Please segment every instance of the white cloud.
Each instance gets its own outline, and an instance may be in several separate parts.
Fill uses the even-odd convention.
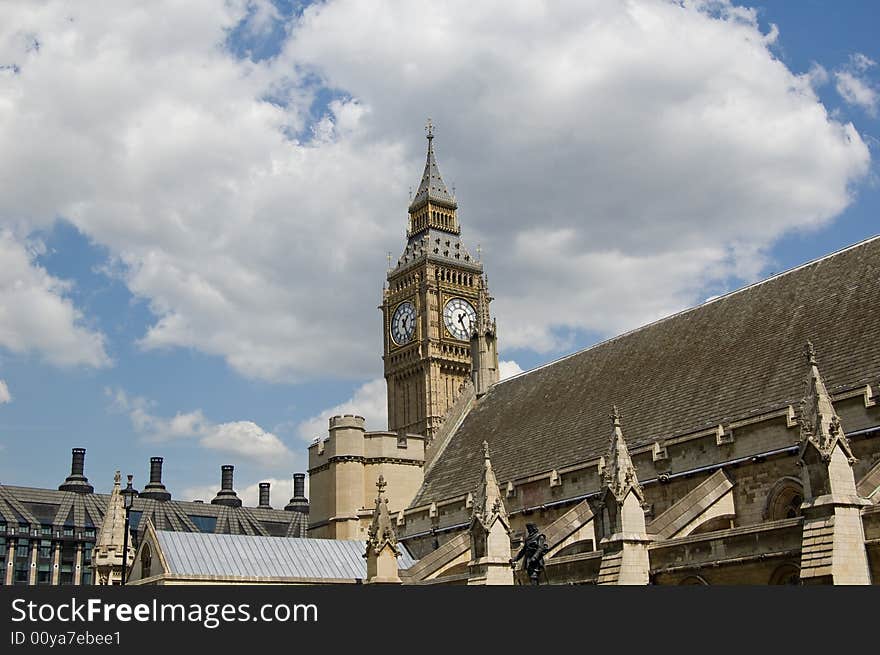
[[[0,380],[0,404],[4,404],[8,403],[12,401],[12,397],[9,391],[7,383],[3,380]]]
[[[877,116],[878,103],[880,96],[877,91],[872,88],[867,81],[848,71],[836,71],[835,76],[836,84],[835,88],[844,100],[848,103],[859,107],[866,111],[870,116]]]
[[[851,64],[857,71],[864,71],[876,65],[876,62],[862,53],[855,53],[849,57]]]
[[[259,483],[264,482],[270,482],[270,505],[276,509],[283,509],[293,494],[292,478],[264,478],[256,482],[249,484],[241,488],[234,484],[235,491],[245,507],[256,507],[259,503]],[[187,500],[199,499],[209,503],[219,489],[219,482],[216,486],[206,485],[186,487],[183,491],[180,498]],[[308,497],[308,478],[307,476],[305,490],[306,497]]]
[[[215,423],[207,419],[200,409],[186,413],[179,412],[169,419],[151,413],[150,408],[155,404],[142,397],[130,396],[122,389],[105,389],[105,394],[111,398],[111,410],[128,414],[134,428],[145,439],[151,441],[165,441],[181,439],[195,439],[201,447],[211,450],[240,456],[255,461],[279,466],[289,462],[293,456],[291,452],[279,437],[250,421]]]
[[[351,398],[337,405],[322,411],[316,415],[301,422],[297,430],[301,438],[307,441],[311,441],[316,437],[326,438],[328,432],[329,418],[336,415],[353,414],[363,416],[368,430],[387,430],[387,397],[386,382],[382,377],[367,382],[357,388]]]
[[[868,69],[876,66],[876,62],[862,53],[851,54],[848,64],[842,67],[834,73],[836,90],[843,100],[849,104],[859,107],[872,117],[876,117],[880,103],[880,93],[868,79],[865,74]]]
[[[523,372],[523,369],[518,365],[516,361],[510,360],[499,360],[499,379],[502,380],[519,374]]]
[[[615,333],[691,304],[731,276],[758,276],[772,241],[786,232],[825,225],[851,202],[851,188],[868,171],[869,151],[854,127],[831,119],[811,88],[815,78],[794,75],[769,50],[778,32],[760,33],[753,12],[724,2],[567,3],[332,1],[311,6],[290,26],[282,55],[266,61],[237,60],[219,46],[246,16],[253,34],[278,19],[268,6],[195,0],[187,3],[111,4],[99,13],[66,3],[20,3],[6,9],[0,34],[0,137],[0,216],[25,234],[64,216],[114,256],[115,269],[134,294],[147,300],[157,319],[140,341],[144,348],[190,347],[219,356],[244,375],[273,380],[336,376],[362,380],[379,372],[378,304],[387,250],[402,250],[407,187],[418,182],[425,150],[420,128],[427,114],[435,118],[440,166],[449,183],[456,180],[466,243],[483,245],[504,346],[556,350],[568,344],[572,330]],[[339,94],[325,116],[310,122],[316,78]]]
[[[93,367],[104,367],[111,363],[104,347],[105,337],[101,332],[86,325],[82,314],[67,296],[72,287],[71,283],[51,276],[34,261],[40,244],[27,245],[19,240],[8,230],[0,230],[0,346],[16,353],[36,353],[51,364],[62,366],[83,365]]]

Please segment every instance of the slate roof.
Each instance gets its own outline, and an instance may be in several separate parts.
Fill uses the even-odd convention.
[[[482,266],[480,262],[472,258],[459,235],[435,229],[430,228],[419,232],[409,238],[406,247],[397,264],[399,269],[427,259],[445,264],[453,264],[458,267],[468,269],[478,273],[482,271]]]
[[[449,192],[440,174],[433,150],[433,136],[428,135],[428,148],[425,167],[419,187],[410,206],[410,211],[419,208],[428,201],[455,208],[456,204],[454,198]]]
[[[247,535],[208,534],[156,531],[157,539],[172,574],[239,577],[338,579],[366,579],[365,541],[297,538],[269,538]],[[400,569],[408,568],[415,563],[408,551],[400,544],[401,556],[397,559]]]
[[[132,509],[138,521],[134,532],[137,542],[142,538],[148,519],[159,529],[197,532],[201,530],[190,517],[204,517],[215,520],[213,531],[288,537],[306,536],[308,518],[307,514],[265,508],[243,507],[239,508],[177,500],[161,501],[135,497]],[[30,525],[33,529],[45,525],[74,527],[78,530],[100,527],[110,494],[84,494],[48,489],[0,485],[0,520],[10,525]]]
[[[880,236],[839,252],[599,344],[545,366],[496,384],[472,409],[428,474],[412,506],[462,495],[476,488],[480,475],[481,441],[488,440],[497,477],[503,482],[595,459],[607,451],[611,429],[609,414],[612,403],[620,408],[623,432],[631,450],[664,439],[799,403],[806,369],[802,351],[808,338],[815,344],[821,372],[831,393],[880,380]]]

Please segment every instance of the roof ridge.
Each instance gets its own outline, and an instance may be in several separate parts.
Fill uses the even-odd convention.
[[[581,354],[630,335],[699,309],[710,304],[723,300],[793,273],[799,270],[809,267],[880,239],[880,234],[876,234],[863,240],[827,254],[772,275],[766,278],[720,295],[708,299],[699,304],[687,308],[595,343],[583,348],[531,369],[522,372],[499,381],[499,385],[549,367]]]

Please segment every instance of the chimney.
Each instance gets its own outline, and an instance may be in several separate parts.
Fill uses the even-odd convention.
[[[294,494],[287,506],[284,507],[285,511],[293,511],[305,514],[309,514],[309,502],[304,493],[305,477],[305,473],[293,473]]]
[[[93,486],[89,484],[88,480],[84,474],[84,462],[86,449],[82,448],[72,448],[72,454],[71,473],[58,488],[60,490],[83,494],[90,494],[94,492]]]
[[[166,489],[162,481],[162,475],[163,457],[151,457],[150,462],[150,480],[139,497],[146,498],[164,502],[171,499],[171,495]]]
[[[223,465],[221,468],[221,487],[214,499],[212,499],[211,504],[222,505],[233,507],[241,507],[242,501],[238,498],[236,493],[233,488],[233,477],[234,465]]]
[[[262,508],[271,509],[270,500],[270,482],[263,482],[259,484],[259,507]]]

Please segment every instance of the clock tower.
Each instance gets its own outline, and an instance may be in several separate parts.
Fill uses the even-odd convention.
[[[470,255],[461,239],[455,198],[448,190],[440,174],[433,148],[433,128],[430,118],[426,127],[428,144],[426,163],[419,187],[410,204],[406,246],[395,267],[389,270],[381,307],[384,330],[384,374],[387,385],[388,416],[389,430],[399,430],[434,437],[447,411],[459,395],[462,385],[471,378],[471,337],[478,332],[495,331],[488,319],[490,298],[481,263]],[[497,371],[497,351],[494,366]]]

